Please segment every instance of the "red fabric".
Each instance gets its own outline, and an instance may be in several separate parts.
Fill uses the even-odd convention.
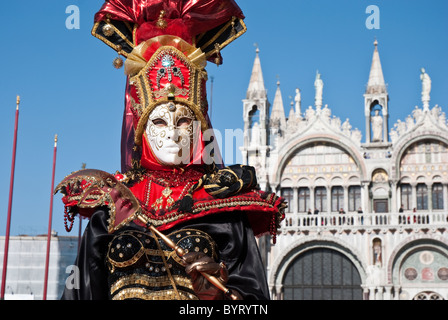
[[[181,38],[192,45],[193,41],[190,30],[188,30],[187,26],[183,23],[182,19],[176,19],[174,20],[167,20],[167,27],[163,29],[158,28],[154,28],[154,22],[146,22],[139,26],[136,33],[136,42],[137,44],[157,36],[168,35],[172,35]]]
[[[125,101],[125,107],[123,117],[122,127],[121,146],[121,171],[126,172],[132,168],[133,149],[134,141],[134,130],[133,119],[134,117],[130,107],[131,105],[131,91],[133,88],[135,93],[135,86],[129,86],[129,77],[126,84]]]
[[[136,33],[137,41],[136,45],[155,36],[162,34],[178,36],[190,43],[195,36],[210,30],[226,22],[233,16],[240,18],[245,18],[238,5],[232,0],[122,0],[107,0],[95,17],[95,22],[102,20],[109,14],[111,19],[136,23],[139,27]],[[167,28],[162,30],[155,26],[163,9],[166,13],[164,18],[168,24]]]
[[[183,80],[179,77],[173,74],[172,75],[172,80],[168,82],[168,75],[161,78],[158,84],[157,79],[158,73],[160,69],[164,68],[162,64],[163,63],[162,59],[158,60],[153,67],[149,69],[147,75],[153,92],[164,88],[167,84],[171,83],[181,89],[190,89],[190,73],[188,67],[179,59],[175,56],[171,56],[174,61],[174,65],[178,68],[180,68],[183,78]],[[180,94],[176,94],[176,98],[181,98],[188,99],[190,91],[191,90],[187,90],[185,95]],[[153,53],[149,53],[149,54],[145,59],[149,60]],[[145,52],[144,56],[148,55]]]
[[[154,221],[165,221],[169,219],[175,220],[158,226],[159,231],[167,230],[181,223],[202,217],[220,213],[245,212],[247,215],[255,236],[258,237],[269,233],[275,236],[277,228],[278,213],[282,203],[283,199],[272,194],[267,197],[262,196],[265,193],[258,191],[251,191],[231,197],[223,199],[217,199],[207,193],[203,187],[193,193],[194,206],[201,210],[196,213],[179,213],[176,208],[169,211],[165,210],[155,210],[152,206],[158,199],[162,199],[162,191],[167,187],[152,183],[149,191],[148,186],[148,178],[130,188],[137,198],[140,200],[143,211],[148,217]],[[184,184],[178,186],[170,187],[172,191],[171,197],[175,200],[179,199],[184,190]],[[190,174],[177,171],[175,174],[181,176]],[[162,204],[166,205],[166,198],[164,198]],[[141,224],[137,221],[134,222]]]

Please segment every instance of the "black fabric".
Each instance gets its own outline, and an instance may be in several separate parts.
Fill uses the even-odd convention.
[[[197,294],[190,285],[189,277],[181,259],[173,254],[162,258],[159,251],[172,252],[171,248],[160,238],[156,241],[152,233],[144,229],[140,230],[136,229],[135,227],[121,228],[109,245],[106,264],[112,272],[108,272],[108,283],[111,288],[110,295],[111,299],[137,299],[144,296],[149,299],[163,297],[167,299],[175,299],[180,296],[189,299],[197,299]],[[194,253],[201,253],[208,256],[213,261],[217,261],[215,243],[207,233],[197,229],[186,228],[177,230],[165,235],[185,252]],[[168,274],[169,269],[169,275],[177,278],[177,292],[173,292],[171,283],[166,281]],[[127,283],[131,277],[144,280]]]
[[[189,228],[199,229],[207,233],[213,238],[217,245],[219,253],[219,259],[225,263],[229,271],[229,279],[227,285],[228,288],[238,290],[245,300],[269,300],[269,291],[266,279],[265,270],[261,259],[256,241],[251,228],[244,213],[224,213],[215,216],[211,216],[195,220],[188,224]]]
[[[255,169],[254,167],[242,165],[232,165],[216,171],[210,174],[206,175],[204,183],[205,189],[208,193],[219,199],[223,199],[245,191],[253,189],[257,187],[257,181]]]
[[[109,216],[107,208],[102,208],[93,214],[85,230],[83,235],[79,252],[75,264],[78,267],[80,288],[67,289],[67,285],[64,291],[61,300],[103,300],[108,299],[107,271],[105,263],[105,256],[107,252],[108,245],[114,236],[107,233],[107,220]]]
[[[269,300],[269,292],[264,268],[255,238],[244,213],[233,213],[220,214],[193,220],[191,222],[180,225],[173,229],[168,230],[164,233],[169,233],[182,228],[190,228],[202,230],[211,236],[218,246],[218,259],[226,264],[229,271],[229,280],[227,284],[228,288],[237,290],[245,300]],[[107,234],[107,225],[108,213],[107,208],[102,208],[94,213],[85,230],[76,264],[79,269],[81,287],[77,289],[70,289],[66,288],[61,298],[63,300],[108,300],[108,289],[107,278],[108,272],[106,268],[105,261],[108,245],[115,235]],[[144,228],[132,224],[131,226],[139,230]]]
[[[109,24],[113,25],[117,29],[118,29],[121,34],[114,31],[112,35],[108,36],[104,35],[103,27],[108,23],[105,21],[101,21],[96,25],[94,27],[92,31],[94,36],[104,41],[105,40],[114,45],[112,47],[115,51],[119,45],[123,51],[127,54],[131,53],[135,46],[129,45],[128,41],[132,43],[133,41],[133,34],[132,30],[128,28],[125,22],[116,20],[110,20]]]

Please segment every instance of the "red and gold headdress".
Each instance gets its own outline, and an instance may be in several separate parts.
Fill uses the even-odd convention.
[[[111,212],[107,230],[112,233],[135,218],[136,212],[143,213],[153,225],[162,230],[166,230],[180,223],[214,214],[234,212],[246,212],[255,235],[259,236],[268,232],[275,236],[280,222],[284,217],[283,213],[285,205],[282,198],[258,190],[254,168],[236,165],[218,170],[214,167],[210,170],[197,160],[205,150],[205,143],[192,151],[191,166],[178,171],[154,160],[147,141],[145,128],[150,112],[160,104],[172,101],[189,107],[201,123],[202,130],[196,130],[199,135],[211,127],[207,112],[206,88],[207,74],[205,70],[206,61],[222,64],[220,50],[246,31],[241,10],[233,0],[108,0],[96,15],[92,34],[106,43],[127,59],[125,65],[125,72],[128,77],[122,139],[122,174],[111,175],[97,170],[81,170],[66,177],[55,189],[64,193],[63,201],[66,209],[66,218],[72,223],[76,213],[88,218],[98,206],[108,206]],[[113,63],[117,66],[124,64],[117,58]],[[134,168],[132,159],[140,162]]]
[[[233,0],[108,0],[95,16],[95,24],[92,30],[92,34],[107,44],[127,59],[125,63],[125,73],[129,76],[127,88],[125,117],[123,123],[122,148],[122,166],[129,168],[129,155],[134,145],[140,146],[143,142],[143,137],[148,116],[157,105],[171,101],[182,103],[190,107],[200,122],[202,131],[210,128],[206,90],[207,74],[205,68],[207,60],[217,64],[222,64],[221,50],[247,30],[243,21],[244,17],[241,10]],[[121,66],[120,60],[115,60],[114,65]]]

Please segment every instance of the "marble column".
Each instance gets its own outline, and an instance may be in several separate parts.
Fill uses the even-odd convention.
[[[371,209],[369,205],[369,182],[362,182],[362,194],[361,192],[363,211],[365,213],[370,213],[371,211]]]
[[[383,108],[383,142],[386,143],[388,142],[388,120],[389,116],[388,115],[386,107],[384,110]]]
[[[293,187],[293,204],[289,204],[292,205],[293,219],[293,224],[291,225],[297,226],[298,224],[299,219],[298,208],[298,187]]]
[[[343,185],[344,201],[344,210],[347,212],[345,213],[349,213],[349,199],[348,188],[349,188],[346,184],[344,187]],[[356,210],[357,210],[357,208],[353,208]]]
[[[398,211],[397,206],[397,186],[396,182],[391,181],[390,185],[391,191],[391,199],[390,204],[391,202],[391,207],[390,212],[395,213]]]
[[[312,212],[313,213],[315,209],[315,196],[314,192],[315,190],[314,186],[310,186],[310,208]]]
[[[366,132],[366,143],[370,143],[371,141],[371,126],[370,109],[368,112],[366,109],[365,116],[366,121],[365,128],[367,129]]]
[[[392,295],[392,285],[387,285],[383,287],[385,288],[384,289],[383,300],[393,300]]]
[[[248,153],[245,149],[244,151],[243,149],[242,154],[243,165],[248,165]]]
[[[427,184],[427,188],[428,206],[428,211],[431,212],[432,212],[433,208],[432,199],[432,189],[433,185],[431,181],[430,183]]]
[[[447,211],[448,207],[448,185],[446,184],[442,184],[443,200],[443,207],[444,211]]]
[[[412,195],[412,199],[411,204],[412,202],[412,206],[411,211],[412,209],[417,207],[417,193],[416,189],[417,185],[416,183],[411,183]]]
[[[298,187],[293,187],[293,204],[289,204],[292,206],[292,213],[293,211],[295,218],[298,214]]]

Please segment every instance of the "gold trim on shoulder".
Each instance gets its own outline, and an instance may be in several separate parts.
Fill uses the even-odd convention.
[[[128,57],[128,53],[127,52],[122,50],[121,46],[113,43],[105,37],[102,36],[97,33],[97,31],[100,26],[100,24],[106,22],[102,20],[95,23],[91,31],[91,34],[105,43],[120,54],[126,57],[127,58]],[[111,26],[115,33],[116,33],[132,48],[134,48],[134,44],[116,28],[113,24],[108,24]],[[129,28],[128,24],[127,27]]]

